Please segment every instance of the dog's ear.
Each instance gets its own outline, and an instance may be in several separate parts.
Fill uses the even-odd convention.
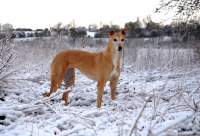
[[[123,29],[122,28],[121,33],[124,35],[126,35],[127,31],[131,29],[128,27],[127,27]]]
[[[107,30],[106,33],[110,35],[108,36],[113,36],[111,35],[115,34],[115,31],[113,30]]]

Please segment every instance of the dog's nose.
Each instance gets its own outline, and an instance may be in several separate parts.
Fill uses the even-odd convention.
[[[121,51],[122,49],[122,47],[120,46],[118,46],[118,51]]]

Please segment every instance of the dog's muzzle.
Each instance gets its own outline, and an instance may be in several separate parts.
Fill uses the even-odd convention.
[[[118,46],[118,51],[121,51],[122,49],[122,47],[120,46]]]

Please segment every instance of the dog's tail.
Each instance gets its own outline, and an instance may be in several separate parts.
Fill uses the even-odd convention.
[[[62,53],[58,53],[54,59],[53,60],[50,67],[50,74],[51,82],[50,93],[45,94],[44,96],[48,96],[46,97],[50,96],[53,92],[57,92],[56,91],[61,84],[62,82],[63,77],[65,72],[68,67],[68,66],[67,62],[62,62],[66,60],[63,57]]]

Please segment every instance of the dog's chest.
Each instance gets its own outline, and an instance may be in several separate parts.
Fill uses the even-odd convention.
[[[118,60],[118,54],[119,56],[118,52],[116,52],[113,57],[113,70],[110,75],[110,77],[117,76],[118,74],[117,70]]]

